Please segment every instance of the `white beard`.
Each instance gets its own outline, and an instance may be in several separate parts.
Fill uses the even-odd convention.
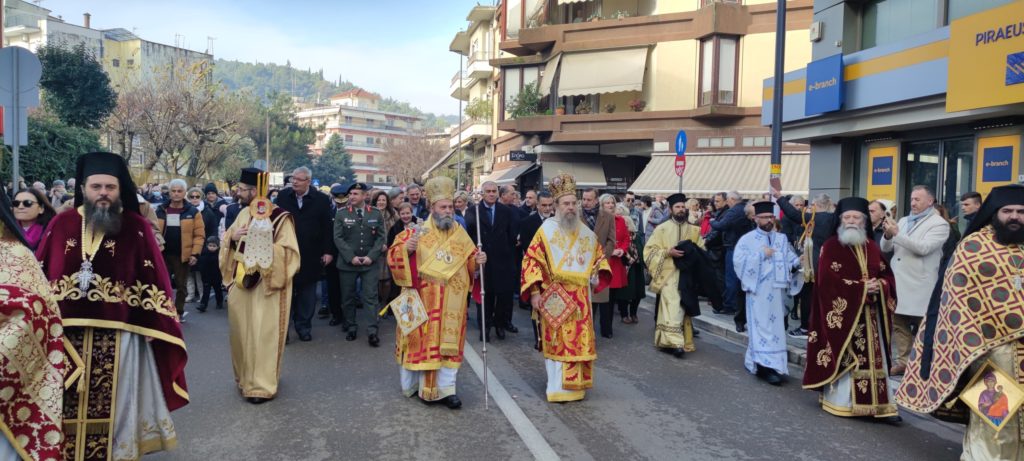
[[[867,239],[866,231],[862,228],[842,228],[838,236],[840,243],[846,246],[860,246],[866,243]]]
[[[553,219],[557,219],[562,230],[567,232],[574,233],[577,229],[580,223],[580,221],[577,216],[567,217],[564,215],[556,215],[557,216]]]

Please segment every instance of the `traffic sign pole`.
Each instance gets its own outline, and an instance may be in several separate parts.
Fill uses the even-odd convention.
[[[19,146],[21,143],[20,135],[22,128],[20,125],[21,114],[20,103],[20,89],[18,88],[19,74],[19,60],[18,55],[16,52],[11,60],[11,80],[13,83],[11,115],[12,121],[11,125],[13,129],[10,135],[12,150],[12,191],[17,191],[19,188],[20,166],[20,159]]]
[[[674,163],[675,173],[679,177],[678,186],[678,192],[682,194],[683,176],[686,166],[686,161],[685,154],[687,146],[687,136],[684,130],[680,130],[677,135],[675,143],[676,158]]]

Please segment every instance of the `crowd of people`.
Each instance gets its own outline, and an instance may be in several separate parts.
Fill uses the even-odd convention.
[[[572,175],[555,175],[544,188],[524,191],[487,181],[475,192],[459,191],[448,177],[380,191],[356,181],[315,188],[311,169],[295,168],[281,190],[270,189],[268,173],[246,167],[229,192],[176,180],[137,188],[120,156],[97,152],[80,157],[74,178],[45,187],[41,182],[0,196],[0,324],[24,347],[23,363],[0,362],[0,378],[18,385],[0,404],[4,419],[31,411],[5,431],[0,457],[87,459],[85,451],[129,458],[174,446],[176,439],[169,412],[188,403],[182,326],[188,313],[227,308],[233,369],[241,396],[255,405],[276,397],[283,350],[292,337],[311,342],[314,319],[326,320],[352,342],[364,331],[369,347],[380,347],[382,318],[393,317],[402,393],[459,409],[456,380],[470,321],[475,321],[479,341],[501,341],[520,332],[512,317],[527,316],[547,374],[546,398],[552,402],[580,401],[593,386],[598,333],[610,345],[617,322],[635,328],[642,299],[654,294],[653,346],[679,359],[696,351],[694,321],[707,303],[715,315],[729,316],[748,341],[743,367],[769,384],[782,385],[789,372],[788,337],[805,342],[807,357],[802,386],[821,392],[821,408],[832,415],[899,421],[897,405],[969,424],[964,451],[981,459],[1021,448],[1020,423],[992,404],[998,386],[1016,385],[1021,372],[1015,361],[1024,331],[1024,252],[1024,186],[1002,186],[984,198],[974,191],[961,197],[962,219],[951,219],[928,186],[915,186],[909,195],[909,212],[897,221],[892,203],[848,197],[834,203],[825,193],[810,201],[771,190],[755,202],[728,190],[703,201],[680,194],[643,196],[578,189]],[[957,397],[971,375],[990,389],[972,414]],[[898,389],[890,384],[890,377],[906,375]],[[116,392],[93,383],[117,383]]]

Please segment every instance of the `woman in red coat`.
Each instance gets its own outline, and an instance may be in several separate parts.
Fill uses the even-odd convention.
[[[616,214],[617,199],[612,195],[604,193],[599,200],[603,211],[615,216],[615,225],[616,245],[612,255],[608,260],[612,273],[610,289],[617,290],[627,286],[627,272],[623,259],[627,254],[630,244],[630,234],[624,217]],[[613,303],[609,302],[603,305],[600,313],[601,333],[604,338],[612,338],[612,331]]]

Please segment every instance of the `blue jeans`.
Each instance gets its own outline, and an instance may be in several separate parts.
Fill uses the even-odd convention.
[[[723,296],[723,309],[727,311],[732,311],[737,310],[736,302],[737,294],[739,287],[739,280],[735,272],[733,260],[734,247],[727,247],[725,250],[725,286]]]

